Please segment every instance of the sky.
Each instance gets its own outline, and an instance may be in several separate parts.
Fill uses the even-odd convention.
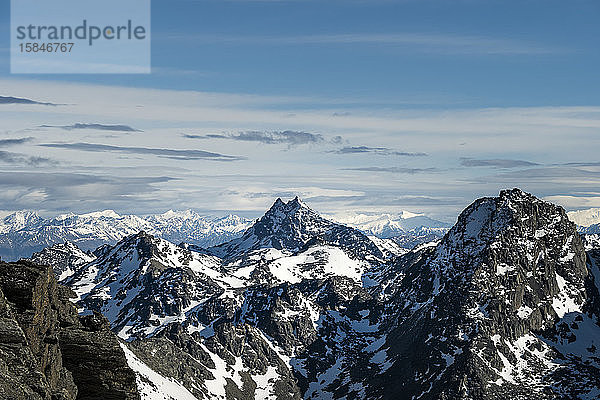
[[[9,74],[10,1],[0,0],[0,96],[24,98],[47,104],[0,104],[0,214],[29,208],[47,215],[113,209],[120,213],[149,214],[174,209],[192,209],[209,214],[236,213],[250,217],[261,215],[277,197],[288,198],[298,195],[317,211],[340,214],[346,212],[397,213],[407,210],[452,223],[460,211],[478,197],[496,195],[500,189],[518,187],[571,210],[600,207],[600,46],[599,1],[389,0],[267,0],[188,0],[152,1],[152,73],[143,75],[109,74]]]

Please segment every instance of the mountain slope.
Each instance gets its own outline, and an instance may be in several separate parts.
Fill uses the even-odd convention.
[[[46,248],[39,252],[34,253],[30,259],[35,263],[41,265],[48,265],[52,266],[58,281],[61,282],[70,277],[85,265],[93,261],[96,257],[95,254],[83,252],[78,246],[71,242],[59,243]]]
[[[164,240],[140,232],[139,234],[126,237],[95,260],[79,270],[66,282],[80,298],[80,302],[85,308],[103,313],[110,320],[112,327],[122,338],[127,339],[136,336],[144,337],[153,333],[159,327],[168,322],[185,320],[187,312],[214,295],[225,295],[241,285],[243,281],[222,270],[219,261],[213,257],[191,252]]]

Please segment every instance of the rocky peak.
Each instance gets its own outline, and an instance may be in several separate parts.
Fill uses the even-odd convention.
[[[67,241],[68,242],[53,245],[33,254],[31,260],[38,264],[52,266],[55,274],[59,282],[63,281],[71,276],[88,263],[92,261],[96,258],[94,254],[90,252],[84,252],[74,243]]]
[[[456,224],[443,239],[437,248],[431,262],[434,274],[433,294],[444,296],[444,292],[452,294],[454,300],[460,299],[455,294],[462,293],[475,305],[482,306],[486,304],[486,314],[493,309],[502,314],[502,321],[514,321],[514,325],[506,324],[495,327],[506,336],[514,338],[531,329],[536,330],[547,328],[566,313],[581,310],[586,297],[585,288],[588,277],[584,247],[574,225],[561,207],[543,201],[518,189],[501,191],[497,198],[484,198],[476,201],[460,215]]]
[[[311,209],[297,196],[295,198],[285,203],[279,197],[272,206],[260,220],[269,220],[272,224],[282,223],[287,220],[300,219],[307,216],[320,218],[318,214]]]
[[[310,238],[322,236],[325,232],[336,224],[323,218],[317,213],[311,209],[297,197],[285,203],[279,197],[274,204],[246,233],[244,237],[250,232],[257,236],[261,240],[273,243],[275,248],[286,248],[290,250],[296,250],[302,247]],[[283,242],[287,242],[286,246],[282,246]]]
[[[390,369],[391,378],[404,382],[398,390],[416,396],[427,393],[423,398],[455,398],[477,393],[476,398],[553,398],[542,382],[548,374],[566,374],[584,367],[576,362],[570,365],[553,363],[557,356],[549,345],[553,341],[562,342],[557,331],[565,333],[564,340],[570,335],[581,337],[581,344],[590,339],[584,331],[577,331],[578,324],[587,324],[591,317],[587,312],[592,286],[583,245],[574,225],[561,207],[543,201],[518,189],[502,191],[498,197],[479,199],[469,206],[436,248],[423,250],[418,258],[410,254],[403,268],[394,304],[400,305],[399,324],[394,333],[397,340],[393,346],[404,362],[414,366],[408,377],[398,368]],[[592,356],[570,354],[572,347],[563,356],[572,360]],[[564,391],[569,382],[554,383]],[[413,376],[422,376],[421,380],[412,380]],[[591,322],[589,330],[597,330]]]
[[[135,252],[139,259],[146,260],[151,258],[157,255],[161,252],[158,246],[160,244],[161,240],[143,231],[137,233],[124,238],[113,247],[113,254],[116,250],[120,253],[127,253],[131,255]]]
[[[217,256],[227,258],[236,257],[261,248],[272,248],[294,252],[305,250],[307,246],[315,244],[331,244],[341,247],[356,257],[383,257],[382,253],[370,239],[358,230],[333,222],[322,217],[306,205],[298,196],[286,203],[278,198],[270,209],[248,229],[244,233],[242,237],[212,248],[211,252]]]

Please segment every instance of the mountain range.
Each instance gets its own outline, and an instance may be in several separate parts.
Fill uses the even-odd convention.
[[[82,251],[92,251],[104,244],[114,245],[123,238],[141,231],[177,244],[182,242],[204,248],[227,242],[241,236],[254,221],[235,215],[229,215],[222,217],[204,216],[190,210],[184,211],[168,211],[162,214],[146,216],[120,215],[111,210],[82,214],[66,214],[51,218],[43,218],[34,211],[20,211],[7,216],[0,221],[0,258],[8,261],[26,258],[48,246],[69,242],[76,244]],[[447,224],[422,216],[403,213],[398,216],[388,215],[360,215],[348,224],[370,235],[385,239],[392,238],[402,247],[410,247],[425,242],[439,239],[448,228]],[[347,216],[340,216],[342,224],[347,220]]]
[[[29,211],[17,212],[6,217],[0,223],[0,258],[7,260],[14,260],[24,257],[31,257],[32,253],[54,244],[72,242],[84,251],[93,250],[104,244],[114,244],[124,237],[143,231],[159,236],[176,243],[185,242],[204,247],[224,242],[238,236],[250,225],[252,221],[235,215],[230,215],[223,217],[212,217],[202,216],[190,210],[181,212],[169,211],[163,214],[141,217],[133,215],[120,215],[110,209],[81,215],[67,214],[48,219],[40,217],[37,213]]]
[[[517,189],[502,191],[499,196],[479,199],[465,209],[441,240],[395,251],[357,229],[323,218],[299,199],[277,202],[238,237],[220,245],[201,247],[183,243],[177,244],[141,231],[87,253],[73,244],[52,245],[33,256],[35,263],[52,265],[60,283],[71,289],[84,325],[104,313],[121,346],[119,353],[135,376],[137,396],[120,380],[123,395],[115,398],[206,399],[589,399],[600,397],[600,309],[599,278],[600,249],[585,243],[563,209]],[[4,284],[3,290],[14,298],[15,288]]]

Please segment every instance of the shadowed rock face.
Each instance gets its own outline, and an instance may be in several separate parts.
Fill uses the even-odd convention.
[[[375,380],[376,393],[387,398],[416,396],[423,399],[526,399],[583,398],[600,385],[600,371],[596,362],[584,361],[587,356],[597,360],[597,353],[580,354],[568,344],[579,340],[582,344],[600,331],[594,321],[598,311],[593,305],[598,294],[586,263],[586,254],[574,224],[569,221],[563,209],[518,190],[502,191],[499,197],[480,199],[467,208],[437,247],[426,250],[418,257],[398,266],[399,272],[404,275],[398,286],[392,302],[396,316],[387,339],[390,348],[387,354],[396,357],[395,365]],[[389,386],[384,382],[397,382]]]
[[[83,399],[139,399],[133,371],[128,368],[125,357],[114,334],[110,332],[107,321],[98,315],[79,317],[69,298],[73,296],[72,291],[57,284],[52,268],[27,262],[0,263],[0,399],[37,399],[60,400]]]

